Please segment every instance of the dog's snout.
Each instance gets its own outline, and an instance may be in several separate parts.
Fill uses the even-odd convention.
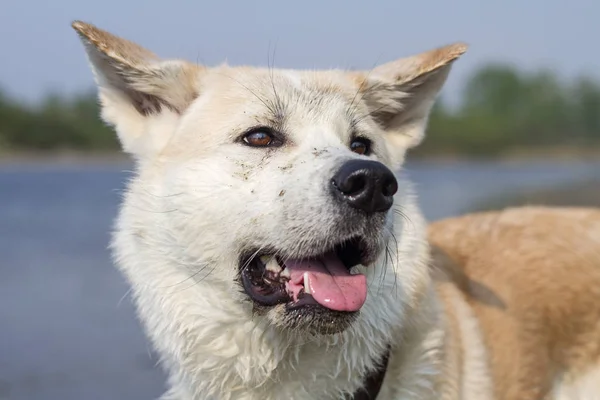
[[[393,203],[393,197],[398,189],[398,183],[392,172],[386,166],[379,162],[370,160],[351,160],[342,165],[342,166],[332,178],[332,183],[334,195],[352,207],[369,213],[388,211]]]

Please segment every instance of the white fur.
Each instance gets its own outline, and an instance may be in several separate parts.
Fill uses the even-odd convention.
[[[557,400],[600,400],[600,368],[594,367],[576,378],[565,376],[555,382],[551,398]]]
[[[102,110],[102,118],[106,121],[111,122],[116,128],[116,132],[121,142],[125,152],[142,156],[151,156],[157,154],[166,144],[171,135],[176,129],[178,121],[178,117],[175,112],[166,110],[157,115],[150,115],[142,118],[135,109],[127,100],[123,95],[116,91],[109,89],[103,89],[100,94],[102,103],[106,105]]]
[[[139,316],[168,373],[170,388],[163,398],[177,400],[218,399],[338,399],[357,390],[389,344],[393,348],[390,365],[379,399],[437,399],[444,344],[444,327],[429,280],[425,224],[408,183],[400,180],[393,208],[399,213],[389,212],[375,234],[382,247],[378,261],[361,269],[370,284],[367,299],[356,321],[346,331],[331,335],[310,335],[277,326],[277,309],[258,316],[236,280],[239,257],[244,247],[276,244],[290,254],[299,254],[318,245],[340,241],[332,232],[353,221],[341,221],[327,188],[332,176],[345,160],[365,158],[349,151],[350,136],[356,131],[373,141],[373,154],[367,157],[397,169],[407,147],[420,141],[434,97],[440,89],[456,50],[445,58],[427,56],[419,66],[413,58],[391,70],[403,71],[401,77],[380,68],[367,86],[369,90],[360,94],[355,74],[339,71],[286,71],[222,66],[206,70],[177,63],[159,64],[145,51],[86,24],[74,25],[84,39],[100,90],[104,120],[114,125],[125,150],[137,158],[136,174],[129,183],[116,224],[112,245],[116,263],[130,283]],[[268,124],[274,112],[282,115],[287,144],[277,149],[256,149],[242,145],[235,139],[248,127]],[[369,116],[369,112],[381,112],[380,105],[387,106],[388,125]],[[441,70],[430,83],[423,75]],[[175,80],[184,74],[188,84]],[[411,83],[420,78],[418,91]],[[152,109],[146,115],[138,110]]]
[[[118,264],[130,280],[142,319],[171,376],[172,389],[165,398],[181,399],[226,398],[237,399],[338,398],[342,392],[353,392],[360,385],[363,372],[372,367],[372,356],[381,353],[388,342],[405,349],[399,340],[403,324],[411,322],[405,320],[405,308],[411,306],[402,302],[423,277],[422,252],[425,246],[417,235],[424,225],[418,214],[412,214],[410,227],[401,219],[397,221],[397,236],[405,238],[399,242],[400,263],[381,280],[383,264],[366,270],[372,288],[358,320],[348,331],[338,335],[313,338],[297,337],[291,332],[283,332],[264,321],[253,319],[249,305],[242,302],[234,285],[231,266],[224,271],[208,270],[190,278],[196,271],[190,261],[181,258],[177,249],[167,251],[157,242],[150,240],[153,231],[163,231],[172,213],[152,212],[163,207],[152,205],[152,198],[168,194],[146,193],[141,184],[139,191],[135,188],[127,194],[114,241]],[[404,380],[398,388],[408,392],[417,391],[424,383]],[[208,235],[202,247],[221,247],[222,237]],[[414,212],[412,204],[406,204],[406,210]],[[410,370],[415,371],[416,365],[410,362]],[[150,214],[156,216],[158,220],[149,219]],[[425,378],[431,372],[423,371]],[[142,241],[138,235],[146,236]]]
[[[481,330],[480,331],[479,323],[471,307],[459,293],[454,293],[451,299],[451,307],[455,310],[459,336],[461,341],[463,356],[463,362],[459,369],[462,371],[461,382],[461,392],[459,398],[466,400],[494,400],[490,366],[488,364],[489,359]]]

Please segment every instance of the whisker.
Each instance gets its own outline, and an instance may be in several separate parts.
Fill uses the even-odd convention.
[[[161,286],[156,287],[159,288],[163,289],[172,288],[178,286],[186,282],[191,279],[192,279],[196,276],[206,268],[206,264],[200,268],[194,273],[181,281],[173,284]]]
[[[169,213],[176,212],[179,210],[177,209],[159,210],[151,210],[136,206],[130,205],[130,206],[135,208],[141,211],[156,214],[165,214]]]
[[[122,303],[128,295],[132,292],[133,288],[134,287],[130,287],[117,303],[117,308],[119,308],[120,307]]]
[[[396,260],[395,264],[392,259],[392,266],[394,274],[394,285],[393,287],[395,295],[397,292],[397,286],[398,272],[397,267],[398,269],[400,261],[399,252],[399,245],[396,236],[393,232],[390,231],[391,236],[394,241],[395,245]]]
[[[275,55],[277,46],[276,42],[273,49],[273,57],[271,61],[270,55],[270,51],[268,51],[268,59],[267,61],[268,69],[271,85],[275,99],[275,109],[276,113],[274,113],[276,117],[281,117],[284,115],[283,110],[284,109],[282,101],[277,92],[276,87],[274,81],[274,71]],[[272,65],[270,64],[272,60]],[[269,45],[270,48],[270,42]]]
[[[173,293],[179,293],[183,291],[187,290],[193,287],[202,281],[210,275],[215,270],[216,266],[213,266],[207,273],[205,276],[194,282],[192,284]],[[201,268],[196,272],[186,279],[172,286],[173,287],[177,286],[187,281],[192,279],[198,275],[201,272],[205,270],[206,266],[205,266]]]
[[[184,194],[184,192],[174,193],[175,194],[159,195],[151,192],[147,189],[145,188],[143,188],[144,193],[156,198],[167,198],[180,196]]]
[[[409,224],[411,228],[414,228],[414,224],[410,217],[400,209],[398,208],[393,208],[392,210],[395,214],[400,216],[403,220],[405,222]]]
[[[240,269],[240,272],[245,272],[248,267],[253,260],[265,247],[265,245],[263,245],[254,252],[253,255],[248,258]]]
[[[380,289],[384,286],[387,269],[388,265],[388,261],[390,258],[389,246],[386,243],[385,250],[385,255],[384,264],[383,262],[381,277],[379,287],[378,296],[380,293]]]

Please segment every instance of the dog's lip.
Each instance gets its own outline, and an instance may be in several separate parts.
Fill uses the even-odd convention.
[[[297,310],[301,310],[302,308],[310,306],[313,307],[321,307],[311,294],[305,294],[300,298],[299,298],[297,302],[288,302],[286,305],[286,309],[289,311]]]
[[[259,250],[247,251],[240,257],[239,268],[239,278],[243,289],[253,302],[261,306],[274,306],[280,304],[286,304],[286,309],[297,311],[306,306],[321,307],[310,293],[306,293],[301,289],[297,293],[298,287],[292,294],[287,287],[290,276],[285,263],[282,261],[293,259],[290,257],[274,256],[282,253],[272,249],[272,247],[263,247]],[[356,235],[339,242],[327,250],[314,250],[303,254],[309,254],[298,258],[303,259],[323,257],[327,254],[336,254],[338,261],[343,264],[351,275],[350,271],[354,266],[361,265],[367,266],[371,261],[372,257],[368,242],[364,236]],[[263,259],[265,255],[277,261],[280,271],[273,274],[272,268],[268,270]],[[355,292],[348,292],[344,297]]]
[[[331,245],[324,247],[315,247],[302,249],[291,252],[274,246],[258,246],[242,251],[239,260],[239,266],[240,272],[243,268],[244,264],[255,258],[270,255],[276,255],[281,260],[296,258],[309,258],[319,256],[335,250],[339,246],[345,243],[355,242],[359,242],[363,252],[361,256],[361,262],[357,264],[367,266],[374,262],[379,252],[378,246],[370,241],[365,235],[359,234],[354,234],[345,236]]]

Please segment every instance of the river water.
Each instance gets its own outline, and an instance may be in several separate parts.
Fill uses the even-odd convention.
[[[120,165],[68,165],[14,164],[0,166],[0,399],[23,400],[149,400],[160,395],[164,387],[164,378],[134,316],[124,281],[111,265],[107,248],[110,230],[120,199],[119,194],[129,173]],[[433,220],[461,213],[476,201],[508,191],[517,191],[524,188],[543,187],[600,176],[600,163],[540,163],[506,164],[465,162],[461,163],[412,163],[404,170],[415,183],[426,217]]]

